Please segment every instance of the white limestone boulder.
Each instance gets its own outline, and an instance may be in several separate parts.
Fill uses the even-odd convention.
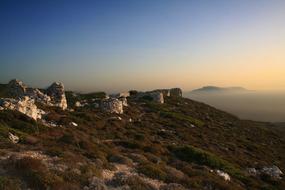
[[[64,85],[63,84],[58,82],[54,82],[48,89],[47,87],[47,96],[48,94],[51,98],[51,100],[54,105],[59,107],[63,109],[64,111],[67,107],[67,102],[64,89]]]
[[[38,109],[36,105],[34,100],[27,96],[23,96],[25,97],[19,99],[19,100],[7,98],[4,98],[0,99],[0,106],[4,108],[5,109],[11,110],[15,110],[20,112],[35,120],[40,119],[42,118],[42,114],[43,115],[46,113],[42,110]]]
[[[123,102],[115,98],[108,98],[110,99],[105,99],[101,101],[101,105],[100,106],[103,111],[111,113],[123,114]]]

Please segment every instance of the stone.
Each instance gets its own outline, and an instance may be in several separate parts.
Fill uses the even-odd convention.
[[[19,137],[15,135],[13,135],[13,134],[9,132],[9,136],[8,136],[12,143],[17,144],[19,141]]]
[[[78,125],[78,124],[74,122],[70,122],[70,125],[77,127]]]
[[[229,175],[229,174],[226,173],[220,170],[215,170],[217,174],[218,175],[224,179],[226,181],[230,181],[231,179]]]
[[[102,100],[101,104],[100,106],[103,111],[111,113],[123,114],[123,105],[122,101],[119,100],[115,98],[110,98],[108,99]]]
[[[28,88],[27,87],[26,94],[26,95],[30,97],[31,98],[35,99],[35,101],[46,105],[52,106],[51,99],[51,97],[45,94],[38,89]]]
[[[276,166],[275,165],[271,167],[264,167],[261,169],[261,173],[264,174],[265,174],[273,178],[274,179],[278,179],[276,180],[282,179],[283,172]]]
[[[35,120],[40,119],[42,118],[42,114],[43,115],[46,113],[42,110],[38,109],[36,105],[34,100],[27,96],[25,96],[19,99],[20,100],[6,98],[0,99],[0,106],[4,108],[4,109],[15,110],[20,112]]]
[[[170,90],[170,96],[173,97],[182,97],[182,90],[179,88],[173,88],[171,89]]]
[[[128,106],[127,99],[126,97],[119,97],[121,98],[117,98],[121,101],[122,101],[123,106]]]
[[[114,116],[116,117],[110,117],[109,120],[115,120],[122,121],[122,118],[118,116]]]
[[[75,102],[75,107],[82,107],[82,104],[78,101]]]
[[[51,98],[52,102],[54,105],[59,107],[63,109],[64,111],[67,107],[67,102],[64,89],[64,85],[63,84],[58,82],[54,82],[48,89],[47,87],[47,96],[48,94]]]
[[[9,95],[16,98],[24,96],[26,93],[27,86],[21,81],[16,79],[11,80],[8,84],[8,91]]]

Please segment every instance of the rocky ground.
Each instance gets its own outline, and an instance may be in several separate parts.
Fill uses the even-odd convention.
[[[59,189],[66,190],[80,189],[89,190],[122,189],[145,190],[181,190],[186,189],[201,190],[234,190],[245,189],[262,190],[285,189],[285,183],[282,171],[285,171],[285,130],[282,124],[277,124],[241,120],[234,116],[216,109],[207,105],[184,98],[180,89],[170,89],[156,90],[149,92],[139,92],[133,91],[111,95],[107,95],[103,92],[84,94],[65,92],[63,84],[55,83],[46,89],[34,89],[17,80],[13,80],[8,84],[0,85],[0,189]]]

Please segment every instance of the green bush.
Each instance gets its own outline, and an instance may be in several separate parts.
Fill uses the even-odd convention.
[[[147,176],[148,177],[155,179],[162,180],[162,181],[166,180],[167,176],[167,174],[163,171],[161,166],[160,165],[156,165],[151,163],[145,163],[147,164],[142,164],[137,168],[138,172],[143,174]]]
[[[201,165],[205,165],[215,169],[219,169],[223,170],[233,176],[240,178],[242,177],[242,173],[240,170],[230,163],[209,152],[203,150],[189,145],[187,146],[183,146],[169,147],[170,151],[178,158],[183,161],[189,162],[190,163],[192,162]]]

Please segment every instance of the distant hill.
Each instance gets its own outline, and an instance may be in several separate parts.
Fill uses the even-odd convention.
[[[243,92],[250,91],[242,87],[224,87],[210,86],[206,86],[198,89],[196,89],[191,91],[191,93],[223,93],[228,92],[226,93],[233,92]]]

